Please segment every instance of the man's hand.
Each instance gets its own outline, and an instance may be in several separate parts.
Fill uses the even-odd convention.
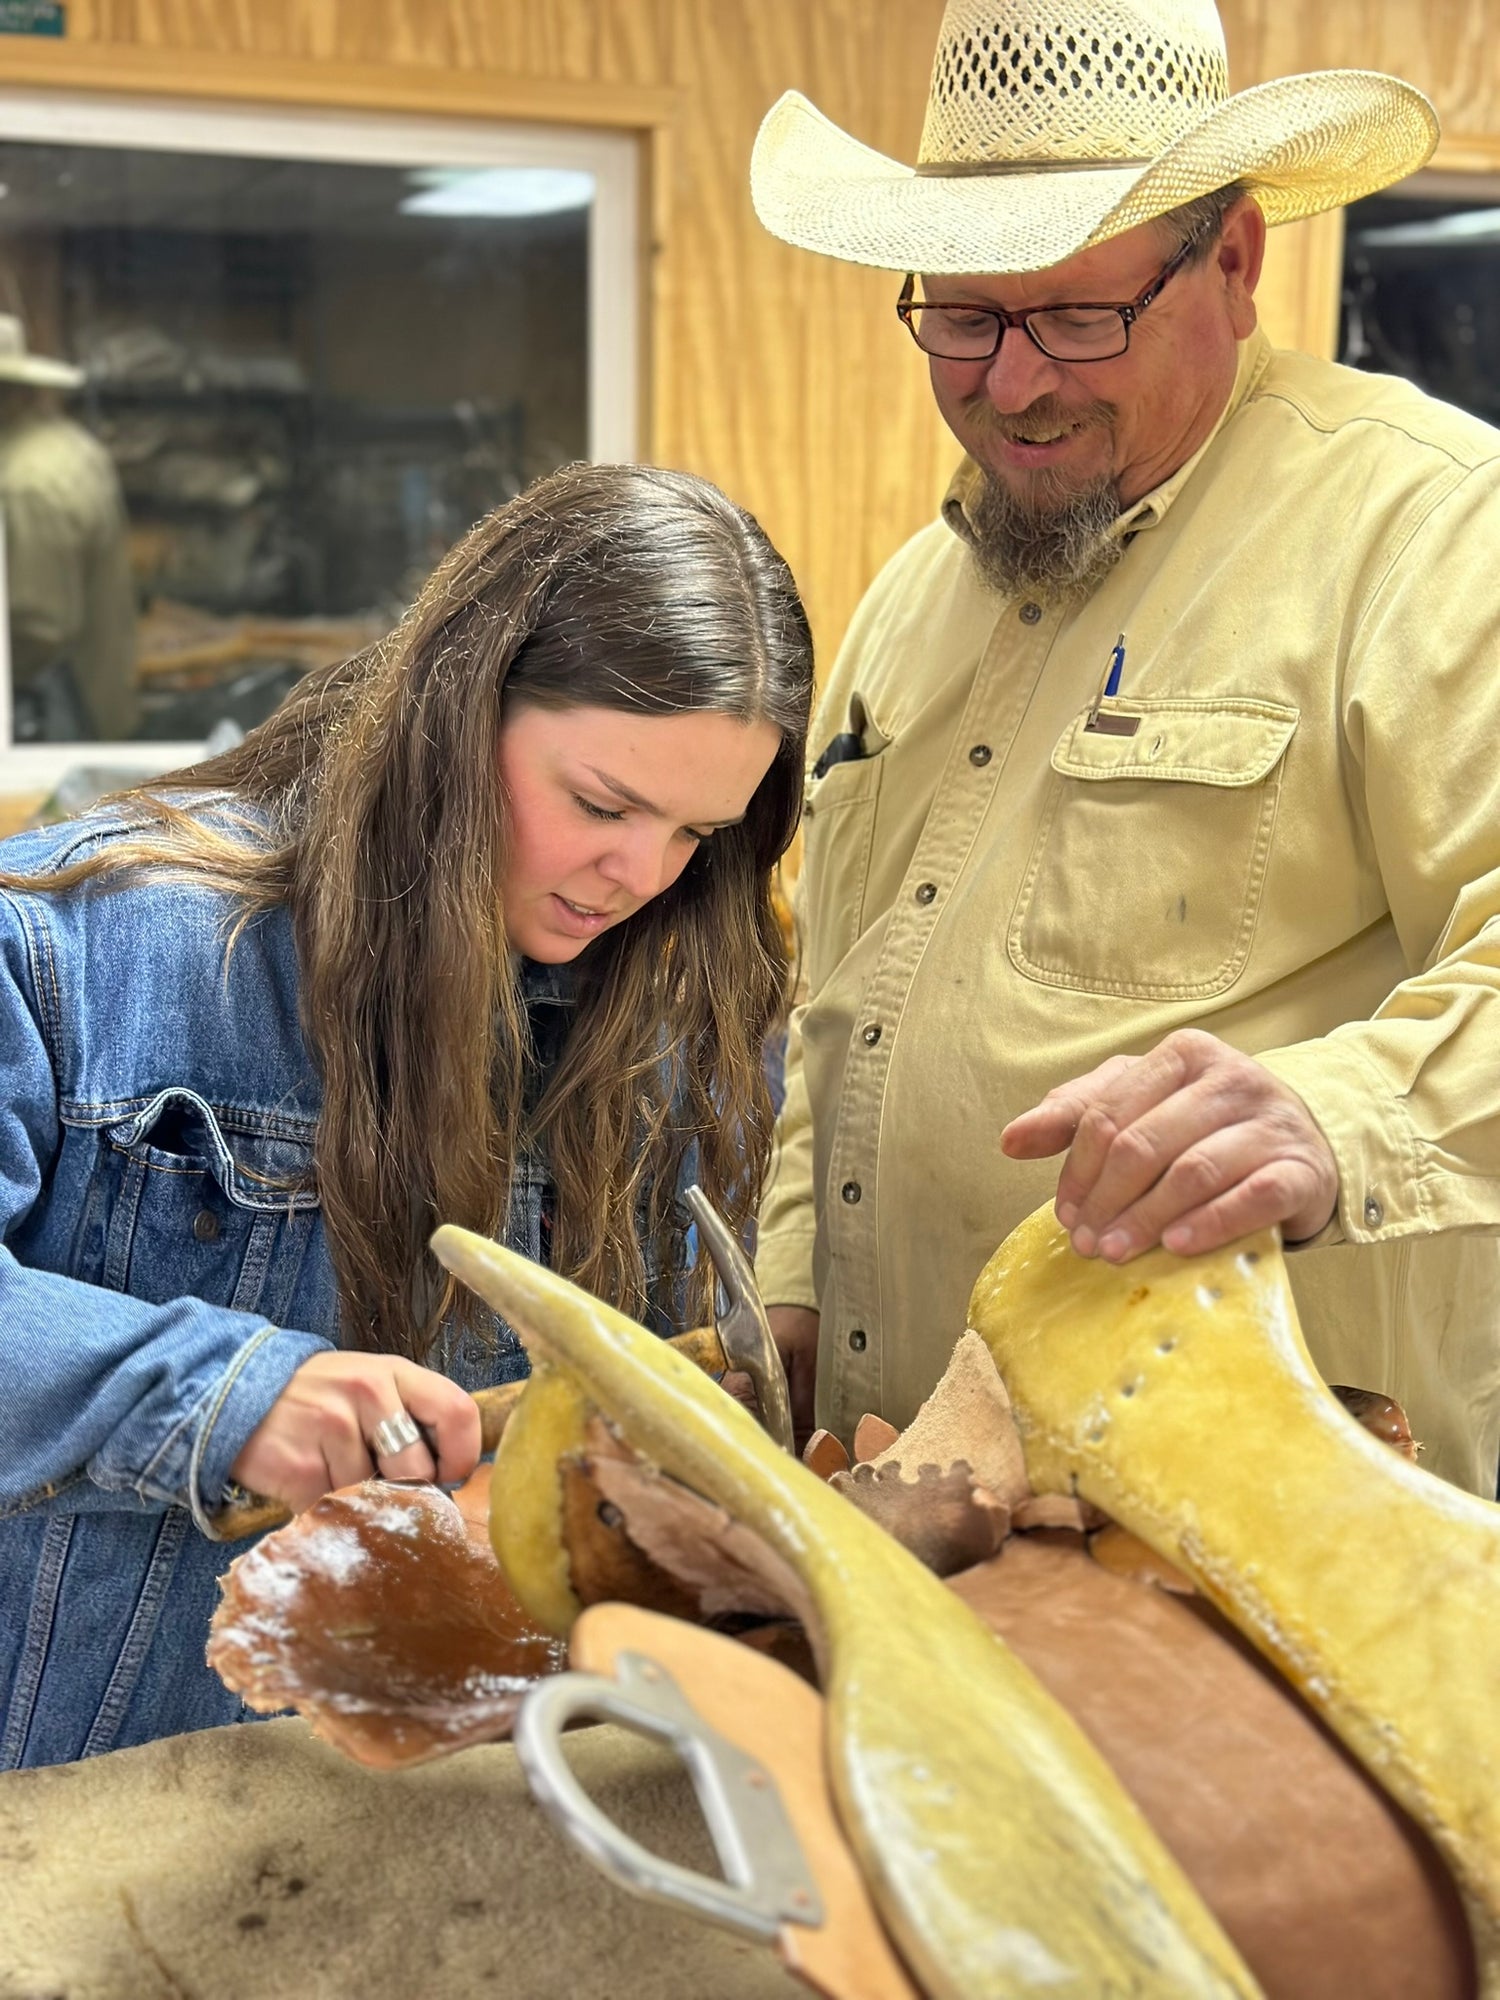
[[[786,1369],[797,1450],[800,1454],[815,1427],[814,1394],[820,1315],[815,1311],[802,1307],[781,1305],[768,1307],[767,1316],[773,1337]]]
[[[800,1456],[815,1427],[814,1397],[819,1315],[810,1309],[788,1306],[767,1307],[767,1319],[786,1373],[796,1450]],[[729,1371],[721,1379],[721,1387],[759,1419],[761,1414],[750,1376],[742,1372]]]
[[[1179,1256],[1215,1249],[1259,1228],[1279,1223],[1291,1243],[1318,1234],[1336,1210],[1339,1183],[1335,1157],[1301,1098],[1260,1064],[1201,1030],[1173,1033],[1146,1057],[1114,1057],[1087,1075],[1051,1090],[1038,1106],[1014,1119],[1001,1134],[1002,1150],[1013,1159],[1041,1159],[1067,1149],[1055,1202],[1057,1216],[1079,1253],[1121,1263],[1159,1244]]]
[[[395,1356],[333,1351],[314,1355],[299,1367],[235,1460],[229,1476],[254,1492],[300,1511],[328,1491],[369,1479],[377,1471],[386,1478],[463,1480],[480,1458],[480,1417],[472,1397],[442,1375]],[[397,1453],[375,1459],[370,1443],[378,1424],[403,1410],[436,1441],[437,1466],[425,1442],[413,1443]]]

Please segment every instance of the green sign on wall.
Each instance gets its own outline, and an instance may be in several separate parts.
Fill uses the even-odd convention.
[[[0,34],[37,35],[60,37],[65,34],[65,6],[62,0],[0,0]]]

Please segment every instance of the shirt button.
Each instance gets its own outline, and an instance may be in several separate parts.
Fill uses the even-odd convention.
[[[915,894],[915,900],[922,905],[929,905],[935,900],[937,893],[937,886],[931,882],[923,882],[916,887]]]
[[[1372,1228],[1377,1228],[1382,1224],[1384,1212],[1382,1203],[1376,1196],[1370,1195],[1365,1198],[1363,1206],[1363,1214],[1366,1225]]]
[[[1041,606],[1033,601],[1028,601],[1020,607],[1019,616],[1022,622],[1028,625],[1034,625],[1039,622],[1043,614]]]
[[[851,1349],[858,1353],[865,1351],[867,1344],[867,1336],[863,1329],[854,1329],[849,1333],[848,1342]]]
[[[862,1039],[865,1045],[872,1047],[880,1042],[883,1030],[879,1023],[871,1023],[862,1030]]]
[[[855,1205],[860,1201],[862,1194],[861,1185],[855,1180],[845,1181],[841,1188],[841,1197],[846,1204]]]
[[[196,1215],[192,1224],[192,1232],[196,1240],[202,1243],[210,1243],[216,1240],[220,1233],[220,1222],[218,1216],[210,1208],[202,1208]]]
[[[991,761],[992,751],[989,745],[981,743],[972,746],[968,752],[969,760],[975,767],[984,767]]]

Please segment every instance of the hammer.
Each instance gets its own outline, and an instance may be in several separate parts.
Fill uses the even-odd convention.
[[[668,1339],[666,1343],[709,1374],[738,1370],[751,1378],[762,1423],[779,1447],[796,1455],[787,1379],[748,1260],[738,1240],[696,1183],[686,1190],[684,1197],[715,1270],[722,1302],[717,1304],[715,1326],[697,1328]],[[250,1496],[242,1503],[222,1510],[212,1518],[218,1540],[233,1541],[286,1523],[291,1511],[280,1502]],[[481,1418],[481,1455],[493,1452],[526,1385],[526,1378],[472,1394]]]

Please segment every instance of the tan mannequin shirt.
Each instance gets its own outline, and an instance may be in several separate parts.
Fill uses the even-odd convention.
[[[0,501],[4,514],[13,673],[18,686],[57,660],[65,661],[87,706],[93,732],[103,741],[129,736],[136,720],[134,592],[128,554],[126,517],[118,479],[108,452],[85,428],[59,414],[43,410],[0,430]]]
[[[756,1264],[766,1299],[820,1308],[819,1420],[846,1434],[867,1408],[905,1424],[947,1362],[976,1273],[1009,1229],[1054,1192],[1059,1164],[1005,1161],[999,1130],[1058,1082],[1194,1024],[1263,1059],[1304,1097],[1335,1150],[1342,1180],[1338,1221],[1291,1265],[1310,1347],[1328,1378],[1397,1395],[1439,1474],[1493,1496],[1500,1423],[1500,883],[1500,434],[1400,383],[1273,351],[1259,335],[1242,347],[1237,384],[1221,425],[1190,463],[1121,518],[1128,548],[1095,593],[1074,607],[1001,601],[981,583],[962,538],[939,521],[898,552],[862,603],[825,693],[811,751],[852,730],[867,753],[810,782],[800,914],[806,999],[794,1018],[786,1106]],[[1114,713],[1140,717],[1134,736],[1084,730],[1121,631],[1127,651]]]

